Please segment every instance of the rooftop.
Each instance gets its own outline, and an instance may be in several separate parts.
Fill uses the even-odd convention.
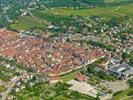
[[[83,65],[95,59],[97,59],[103,56],[103,53],[101,49],[95,49],[93,50],[88,48],[87,50],[86,47],[80,46],[71,45],[70,43],[58,42],[51,44],[41,39],[39,39],[35,37],[21,37],[20,38],[19,33],[14,32],[4,29],[0,29],[0,51],[0,55],[5,57],[14,58],[16,59],[18,63],[21,63],[29,67],[30,67],[34,68],[38,70],[38,72],[42,72],[44,74],[52,74],[50,73],[56,74],[61,72],[65,72],[76,67]]]

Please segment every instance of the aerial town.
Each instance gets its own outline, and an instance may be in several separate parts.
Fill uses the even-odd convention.
[[[0,18],[0,100],[133,100],[133,8],[133,4],[132,0],[120,0],[116,1],[104,0],[44,0],[22,0],[15,2],[13,0],[1,1]]]
[[[1,29],[0,31],[1,41],[1,46],[0,44],[1,49],[0,52],[1,56],[11,59],[15,58],[17,61],[17,63],[21,63],[29,67],[34,67],[32,68],[38,71],[38,72],[42,72],[43,74],[50,75],[54,76],[60,74],[64,72],[64,73],[68,71],[78,67],[84,65],[94,62],[94,61],[103,57],[104,57],[103,51],[95,48],[93,51],[92,49],[85,47],[79,47],[81,46],[75,47],[71,45],[73,44],[64,43],[61,41],[50,44],[45,41],[38,39],[35,37],[23,35],[22,36],[15,32],[10,31],[5,29]]]

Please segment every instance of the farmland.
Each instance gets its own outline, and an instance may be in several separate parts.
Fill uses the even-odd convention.
[[[9,27],[11,27],[11,29],[15,29],[19,31],[22,30],[24,30],[25,31],[34,27],[42,28],[46,25],[45,24],[44,22],[40,20],[41,21],[34,19],[36,18],[34,18],[30,16],[23,16],[25,17],[22,16],[18,17],[17,21]]]
[[[127,95],[129,94],[128,93],[132,92],[133,90],[133,88],[129,88],[131,89],[128,89],[113,97],[113,100],[121,100],[121,99],[128,100],[132,100],[132,97]],[[126,99],[124,99],[124,98],[125,98]]]
[[[42,11],[42,13],[46,13],[58,15],[62,15],[67,16],[74,15],[79,16],[86,17],[90,16],[95,15],[101,16],[106,18],[115,17],[113,16],[118,17],[120,17],[129,15],[129,16],[133,15],[133,5],[131,4],[127,5],[125,5],[117,7],[116,6],[114,7],[111,6],[107,7],[98,7],[94,8],[82,9],[67,9],[69,8],[64,9],[66,8],[62,9],[64,8],[58,9],[49,9],[45,11]]]
[[[18,31],[23,30],[25,31],[30,30],[34,28],[37,28],[44,31],[44,30],[48,29],[45,27],[49,24],[47,23],[53,23],[57,24],[60,23],[64,23],[65,25],[69,25],[72,20],[73,22],[73,18],[72,15],[77,16],[79,16],[83,18],[90,17],[95,15],[100,17],[107,21],[113,17],[120,18],[127,16],[131,18],[132,18],[133,14],[133,4],[129,4],[127,5],[116,6],[100,7],[91,8],[81,9],[64,8],[57,8],[42,10],[33,9],[30,11],[33,16],[30,15],[26,16],[19,16],[15,22],[10,25],[10,28]]]

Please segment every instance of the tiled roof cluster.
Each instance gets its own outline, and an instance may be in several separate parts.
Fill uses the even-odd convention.
[[[45,74],[56,74],[58,73],[67,71],[74,68],[85,64],[95,59],[99,58],[103,55],[101,50],[97,49],[93,50],[89,49],[87,49],[84,47],[80,47],[73,46],[69,43],[58,42],[51,44],[43,40],[39,39],[35,37],[22,37],[18,34],[20,33],[13,32],[5,29],[0,29],[0,55],[2,56],[14,58],[16,59],[18,63],[21,63],[29,67],[30,67],[34,68],[38,70],[38,72],[41,72]]]

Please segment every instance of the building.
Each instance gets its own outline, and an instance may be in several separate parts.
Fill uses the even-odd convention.
[[[58,83],[58,82],[62,81],[58,76],[54,76],[49,78],[49,83],[52,84]]]
[[[120,64],[119,66],[108,69],[109,72],[114,75],[118,77],[122,77],[125,78],[129,76],[129,75],[133,75],[133,67],[132,67],[129,65],[125,63]]]
[[[80,82],[84,82],[87,81],[88,78],[86,78],[88,77],[82,74],[78,74],[76,77],[76,80]]]

